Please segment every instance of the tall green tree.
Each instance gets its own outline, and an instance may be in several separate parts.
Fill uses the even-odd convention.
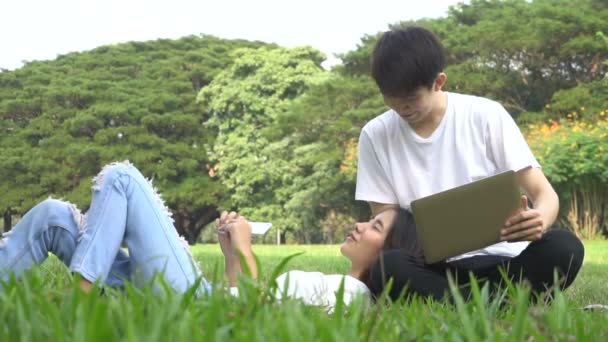
[[[602,79],[606,73],[607,68],[602,62],[608,58],[608,50],[602,40],[595,37],[597,32],[605,31],[608,20],[608,3],[600,0],[569,1],[565,0],[473,0],[466,4],[461,4],[451,7],[446,18],[402,22],[391,27],[419,25],[434,31],[441,39],[445,46],[449,61],[447,90],[486,96],[500,101],[514,114],[530,111],[541,112],[557,91]],[[344,55],[344,73],[352,75],[368,74],[372,48],[377,40],[378,35],[366,35],[358,49]]]
[[[332,72],[323,82],[313,85],[286,110],[279,117],[276,131],[277,139],[287,146],[284,158],[292,165],[295,173],[293,181],[282,190],[292,195],[285,205],[300,224],[306,228],[310,236],[304,238],[334,242],[341,241],[345,236],[344,232],[351,229],[354,221],[369,218],[368,204],[354,202],[354,193],[356,180],[357,142],[361,129],[373,114],[385,110],[385,106],[374,85],[369,78],[359,78],[344,77]]]
[[[209,84],[213,78],[232,63],[231,51],[243,47],[256,48],[264,44],[235,40],[224,40],[209,36],[190,36],[177,40],[162,40],[103,46],[87,52],[66,54],[48,62],[32,62],[17,70],[0,72],[0,203],[0,211],[23,214],[36,203],[50,195],[69,199],[85,210],[89,204],[91,179],[103,165],[112,161],[129,159],[158,186],[172,211],[178,231],[193,244],[201,229],[217,215],[217,206],[224,190],[210,174],[211,167],[206,146],[211,146],[216,135],[202,125],[209,117],[195,101],[198,91]]]
[[[545,110],[550,112],[556,117],[574,119],[583,119],[589,121],[594,121],[605,118],[608,112],[608,75],[604,74],[604,78],[588,82],[582,82],[573,88],[562,89],[555,92],[552,97],[551,102],[547,105]],[[603,32],[598,32],[594,37],[599,43],[604,45],[604,49],[608,52],[608,39]],[[608,67],[608,58],[602,62],[605,68]]]
[[[199,100],[207,112],[214,114],[207,122],[207,126],[216,130],[218,134],[213,146],[213,156],[217,163],[219,177],[225,187],[227,198],[230,205],[251,219],[270,220],[279,228],[297,230],[300,226],[291,211],[285,205],[292,196],[287,190],[297,176],[296,167],[284,157],[289,145],[282,141],[272,139],[274,129],[280,113],[284,112],[291,101],[299,96],[311,84],[321,79],[325,73],[320,65],[325,58],[319,51],[306,47],[289,49],[285,48],[245,49],[235,51],[235,60],[231,67],[222,72],[206,87],[199,94]]]

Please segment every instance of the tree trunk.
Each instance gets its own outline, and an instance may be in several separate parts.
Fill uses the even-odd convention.
[[[8,207],[10,208],[6,208],[6,209],[3,216],[4,220],[4,223],[3,232],[7,232],[11,230],[12,226],[12,208]]]
[[[203,228],[217,217],[219,216],[215,208],[205,208],[192,213],[182,210],[174,211],[175,226],[179,234],[183,236],[190,245],[195,244]]]

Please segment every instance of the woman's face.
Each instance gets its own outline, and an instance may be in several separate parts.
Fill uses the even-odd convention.
[[[386,238],[396,219],[398,211],[395,209],[388,209],[378,214],[368,222],[355,223],[355,229],[349,234],[348,234],[345,241],[341,247],[341,253],[352,262],[352,268],[364,269],[368,269],[376,259],[383,247]]]

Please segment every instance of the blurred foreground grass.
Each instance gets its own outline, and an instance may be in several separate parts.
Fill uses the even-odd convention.
[[[339,246],[280,246],[258,245],[254,247],[262,265],[262,285],[249,281],[241,283],[241,295],[236,299],[221,289],[196,299],[192,293],[178,294],[169,291],[153,292],[152,287],[136,288],[130,285],[123,291],[107,290],[104,295],[83,293],[74,289],[73,282],[66,269],[57,259],[51,258],[41,267],[27,273],[23,279],[5,284],[0,294],[0,341],[156,341],[177,340],[300,341],[454,340],[510,340],[608,340],[608,311],[582,311],[581,306],[593,303],[608,303],[608,241],[587,241],[585,265],[573,286],[565,292],[555,292],[552,303],[529,304],[527,289],[513,286],[501,301],[489,298],[484,290],[477,291],[470,302],[459,301],[454,305],[417,299],[404,303],[389,303],[382,300],[373,304],[357,301],[348,308],[337,306],[331,315],[326,308],[310,307],[293,300],[279,301],[264,295],[264,284],[274,267],[286,256],[300,252],[305,252],[290,261],[286,269],[315,270],[330,273],[341,273],[347,270],[349,262],[339,254]],[[193,247],[193,253],[210,279],[222,279],[223,260],[218,245],[201,245]]]

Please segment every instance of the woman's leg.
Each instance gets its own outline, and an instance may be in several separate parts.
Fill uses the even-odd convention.
[[[76,247],[79,233],[78,221],[81,213],[73,204],[58,200],[49,199],[40,203],[27,212],[24,216],[10,232],[4,234],[0,244],[0,269],[1,279],[6,281],[12,271],[18,277],[25,270],[46,260],[49,252],[55,254],[61,261],[67,265],[71,262],[74,251]]]
[[[190,254],[186,242],[181,241],[173,225],[168,211],[159,196],[137,169],[128,162],[111,164],[105,167],[95,180],[91,208],[87,214],[85,228],[70,264],[70,269],[81,274],[88,281],[105,281],[123,242],[128,247],[131,272],[140,276],[145,281],[150,280],[156,273],[162,273],[164,278],[170,286],[179,291],[183,291],[194,284],[202,275],[196,263]],[[203,278],[203,286],[209,286]]]
[[[66,266],[70,265],[75,250],[78,243],[84,217],[75,205],[65,201],[48,199],[30,209],[11,231],[4,234],[0,244],[0,279],[6,281],[11,273],[18,277],[26,270],[45,261],[49,252],[57,256]],[[113,261],[110,274],[107,280],[106,285],[119,287],[124,285],[122,281],[130,277],[130,264],[129,257],[124,251],[120,251]]]

